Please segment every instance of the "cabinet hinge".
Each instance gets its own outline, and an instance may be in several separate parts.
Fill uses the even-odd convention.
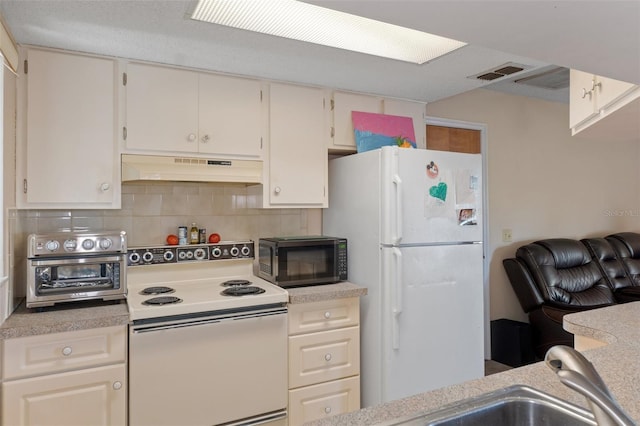
[[[260,90],[260,100],[262,103],[263,99],[263,92],[264,91]]]
[[[127,140],[127,128],[125,127],[123,127],[123,140]]]
[[[24,70],[24,73],[27,74],[28,74],[28,60],[25,59],[24,62],[23,66]]]
[[[332,138],[334,138],[335,132],[335,128],[333,127],[331,127],[330,136]]]
[[[263,139],[261,136],[260,141],[260,148],[262,151],[263,147]]]
[[[123,84],[122,82],[123,86],[126,86],[127,84],[127,73],[125,73],[127,72],[123,73],[123,79],[122,77]]]
[[[27,187],[28,189],[27,183],[27,179],[23,179],[23,193],[26,194],[27,192]]]
[[[335,106],[335,103],[334,99],[331,99],[330,103],[331,111],[333,111]]]

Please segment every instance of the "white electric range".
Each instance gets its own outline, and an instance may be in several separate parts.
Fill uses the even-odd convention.
[[[286,417],[287,393],[287,291],[253,275],[254,243],[250,241],[197,245],[129,248],[127,273],[128,285],[127,301],[131,319],[129,338],[129,422],[136,425],[245,424],[278,424]]]

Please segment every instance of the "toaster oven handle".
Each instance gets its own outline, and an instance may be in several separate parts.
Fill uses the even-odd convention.
[[[99,257],[83,257],[63,258],[41,259],[31,259],[29,260],[32,266],[48,266],[76,264],[88,264],[108,262],[119,262],[124,260],[126,256],[124,255],[105,256]]]

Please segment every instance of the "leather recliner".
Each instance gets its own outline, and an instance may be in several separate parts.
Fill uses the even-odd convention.
[[[631,232],[624,232],[609,235],[605,239],[610,245],[621,266],[621,270],[617,272],[617,278],[610,280],[614,289],[614,295],[619,302],[623,302],[640,301],[640,234]]]
[[[573,346],[573,335],[565,331],[562,326],[563,315],[616,304],[608,279],[602,272],[599,266],[593,261],[587,247],[577,240],[560,238],[541,240],[523,246],[517,249],[515,258],[504,259],[503,264],[511,284],[524,311],[528,314],[531,327],[534,350],[538,358],[542,359],[549,348],[557,344]]]

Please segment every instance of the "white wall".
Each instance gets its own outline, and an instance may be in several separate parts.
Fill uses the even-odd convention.
[[[568,125],[569,109],[567,105],[480,89],[426,105],[428,116],[482,123],[488,126],[488,150],[484,154],[488,156],[488,202],[489,234],[485,238],[489,258],[490,319],[505,318],[527,321],[503,269],[502,259],[513,256],[517,247],[538,239],[555,237],[580,238],[606,235],[613,232],[626,231],[640,232],[640,195],[636,189],[639,175],[640,139],[633,143],[612,143],[605,140],[591,140],[571,137]],[[512,230],[513,243],[502,243],[502,231],[505,227]]]

